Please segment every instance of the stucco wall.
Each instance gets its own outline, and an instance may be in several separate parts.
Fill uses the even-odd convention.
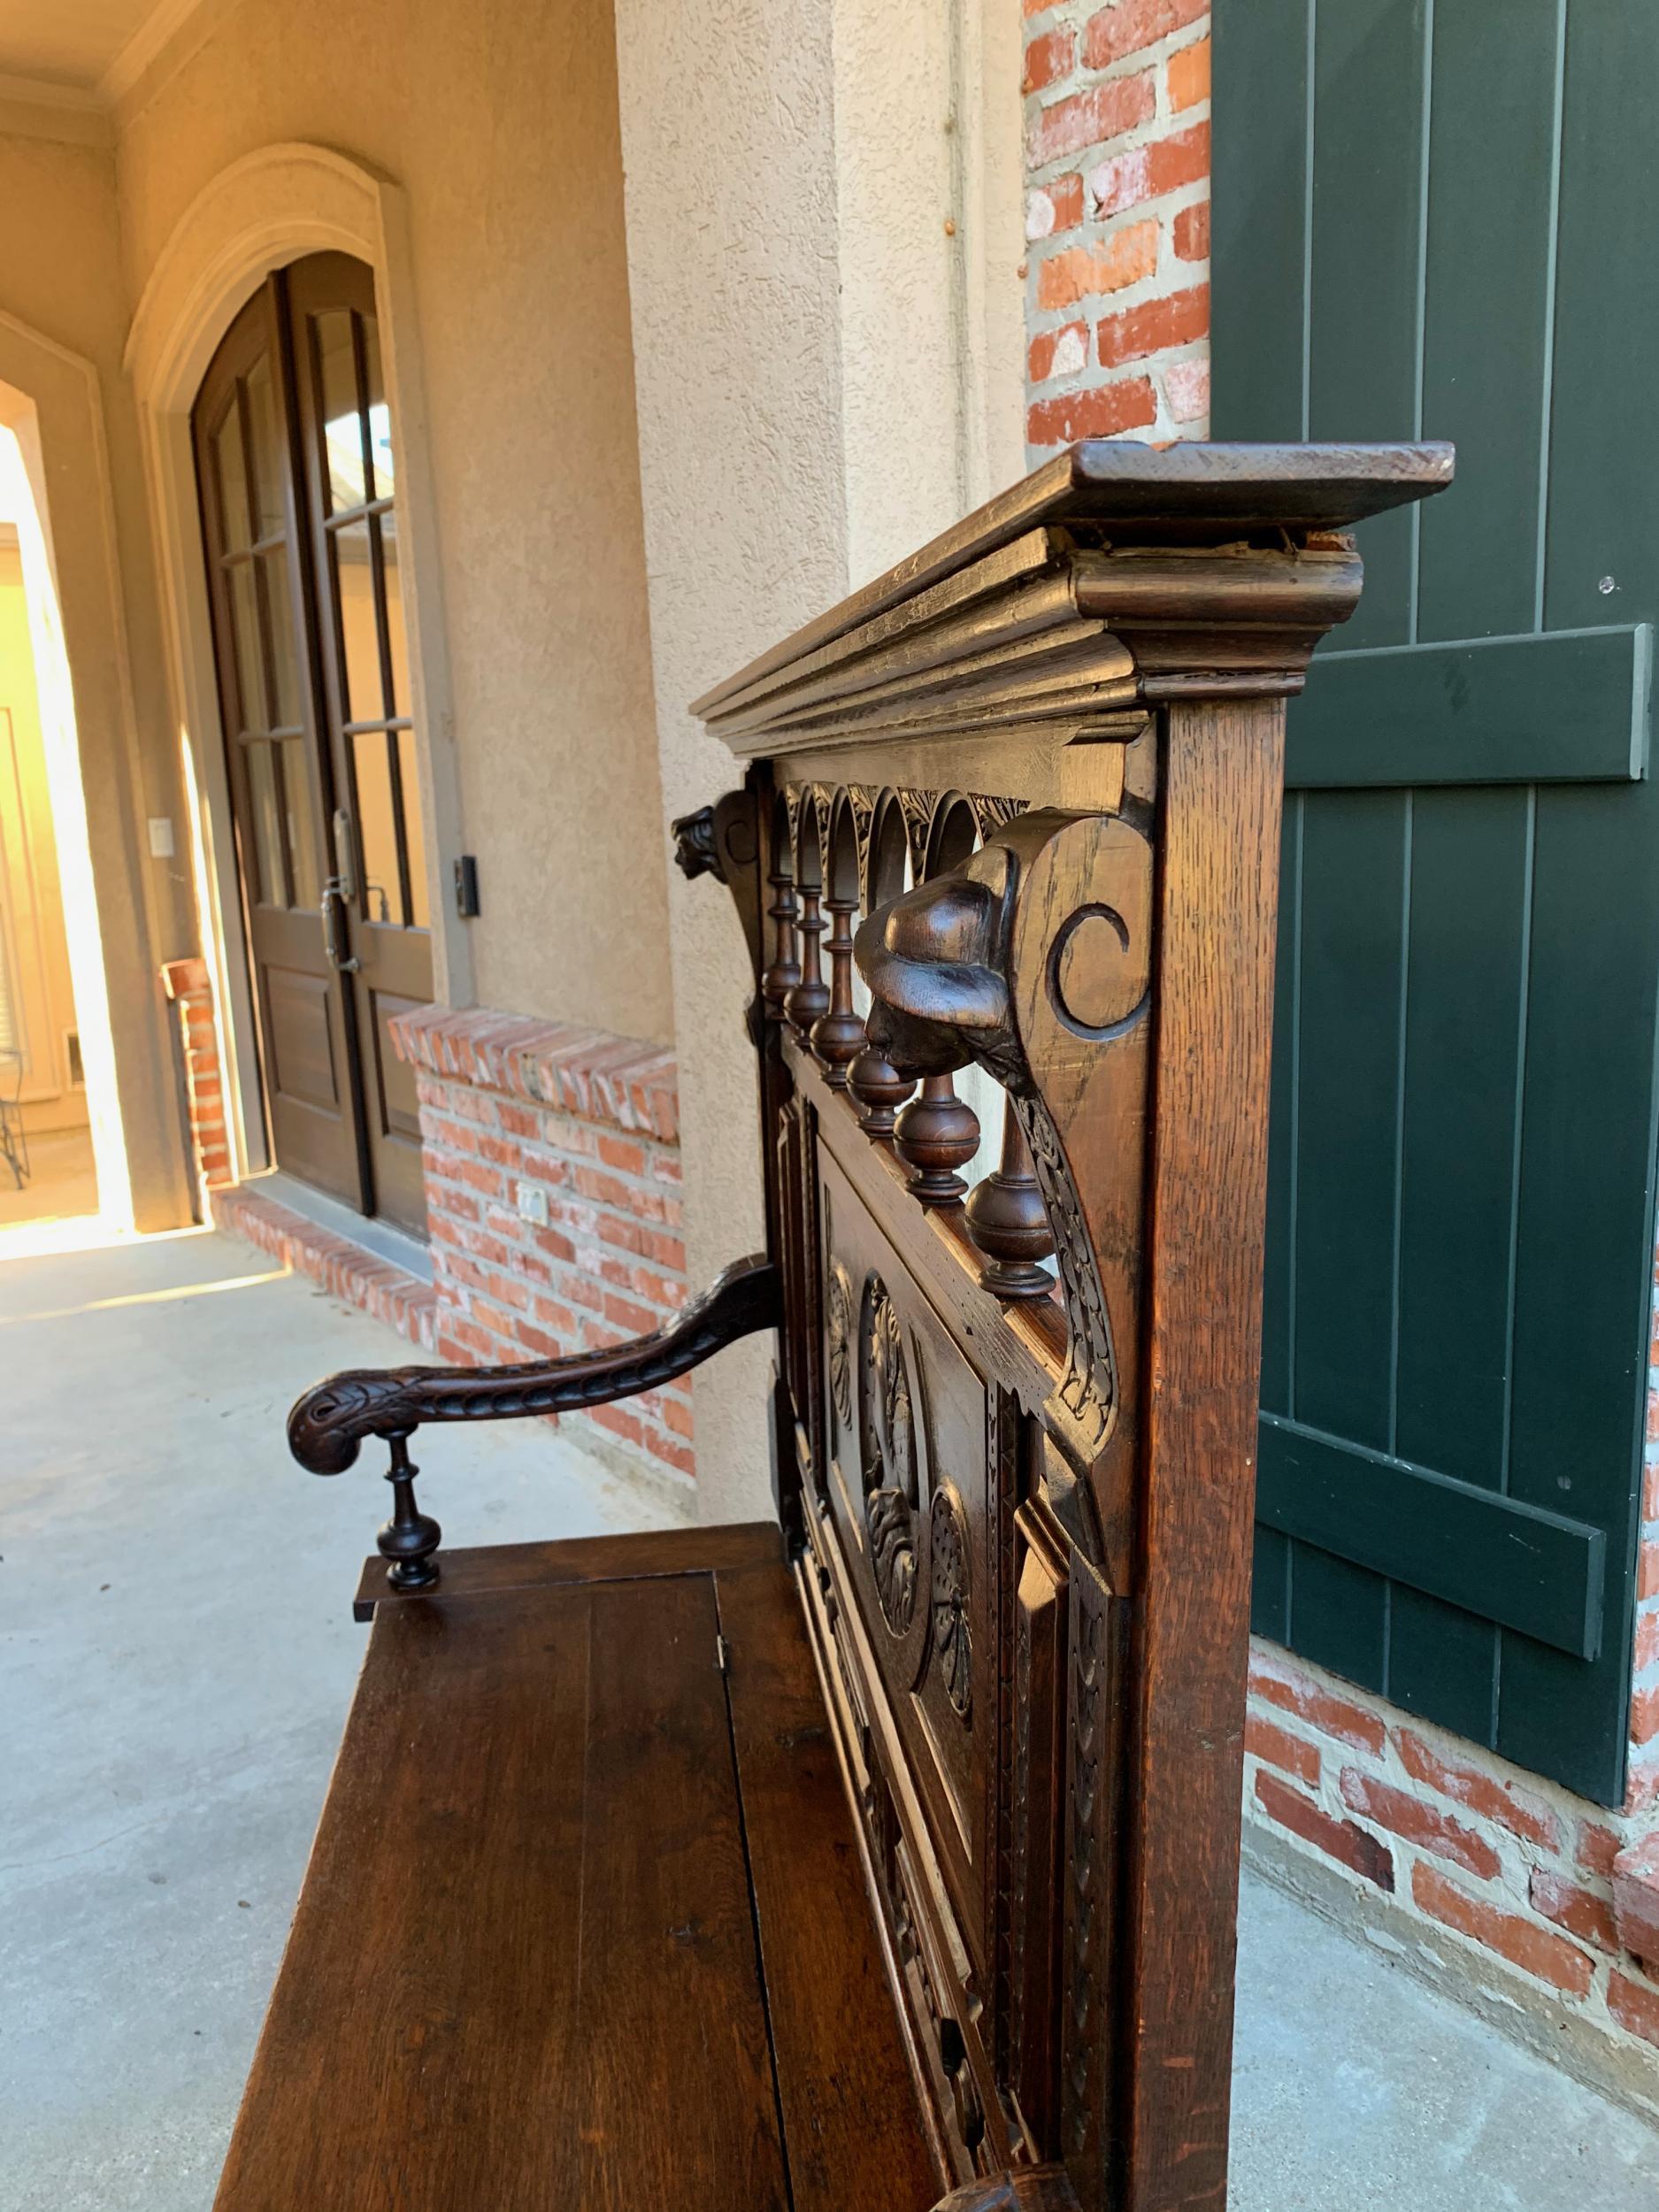
[[[480,856],[482,914],[472,926],[475,992],[481,1003],[668,1042],[674,1025],[666,949],[665,853],[654,733],[637,476],[611,24],[605,7],[480,0],[465,9],[414,0],[292,0],[277,11],[247,1],[215,11],[118,116],[117,159],[127,285],[136,298],[170,232],[194,196],[233,161],[279,141],[306,141],[339,148],[394,178],[408,193],[460,772],[464,848]]]
[[[935,0],[902,14],[874,0],[617,0],[617,27],[639,424],[662,783],[670,812],[697,807],[740,780],[733,757],[687,715],[687,702],[1021,471],[1018,58],[1018,0]],[[741,1021],[749,983],[736,920],[718,886],[674,881],[671,892],[688,1278],[695,1286],[763,1240],[753,1072]],[[699,1509],[710,1520],[767,1510],[764,1353],[741,1346],[697,1372],[695,1388]]]

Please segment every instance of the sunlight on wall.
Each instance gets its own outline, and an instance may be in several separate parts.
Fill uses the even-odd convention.
[[[63,634],[43,496],[44,478],[32,405],[10,386],[0,386],[0,519],[15,525],[19,536],[64,912],[100,1201],[99,1221],[114,1229],[132,1227],[132,1197],[116,1079],[102,941],[92,871],[73,695]]]

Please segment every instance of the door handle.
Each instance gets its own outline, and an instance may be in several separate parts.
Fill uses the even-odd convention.
[[[351,815],[345,807],[338,807],[333,812],[334,847],[336,873],[333,882],[341,897],[349,903],[357,897],[355,849]]]
[[[326,956],[336,971],[343,973],[357,972],[362,964],[357,956],[342,956],[337,933],[336,902],[347,895],[342,878],[335,876],[328,879],[322,891],[320,907]]]

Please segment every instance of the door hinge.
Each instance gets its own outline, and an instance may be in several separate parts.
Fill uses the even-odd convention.
[[[729,1672],[730,1647],[723,1635],[717,1633],[716,1643],[717,1665],[723,1673]]]

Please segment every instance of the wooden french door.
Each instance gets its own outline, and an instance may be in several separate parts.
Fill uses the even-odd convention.
[[[276,273],[250,301],[223,340],[199,393],[193,419],[221,705],[273,1154],[280,1166],[353,1206],[425,1233],[425,1210],[414,1081],[389,1044],[388,1020],[432,997],[427,877],[403,621],[393,446],[370,270],[345,256],[325,254]]]

